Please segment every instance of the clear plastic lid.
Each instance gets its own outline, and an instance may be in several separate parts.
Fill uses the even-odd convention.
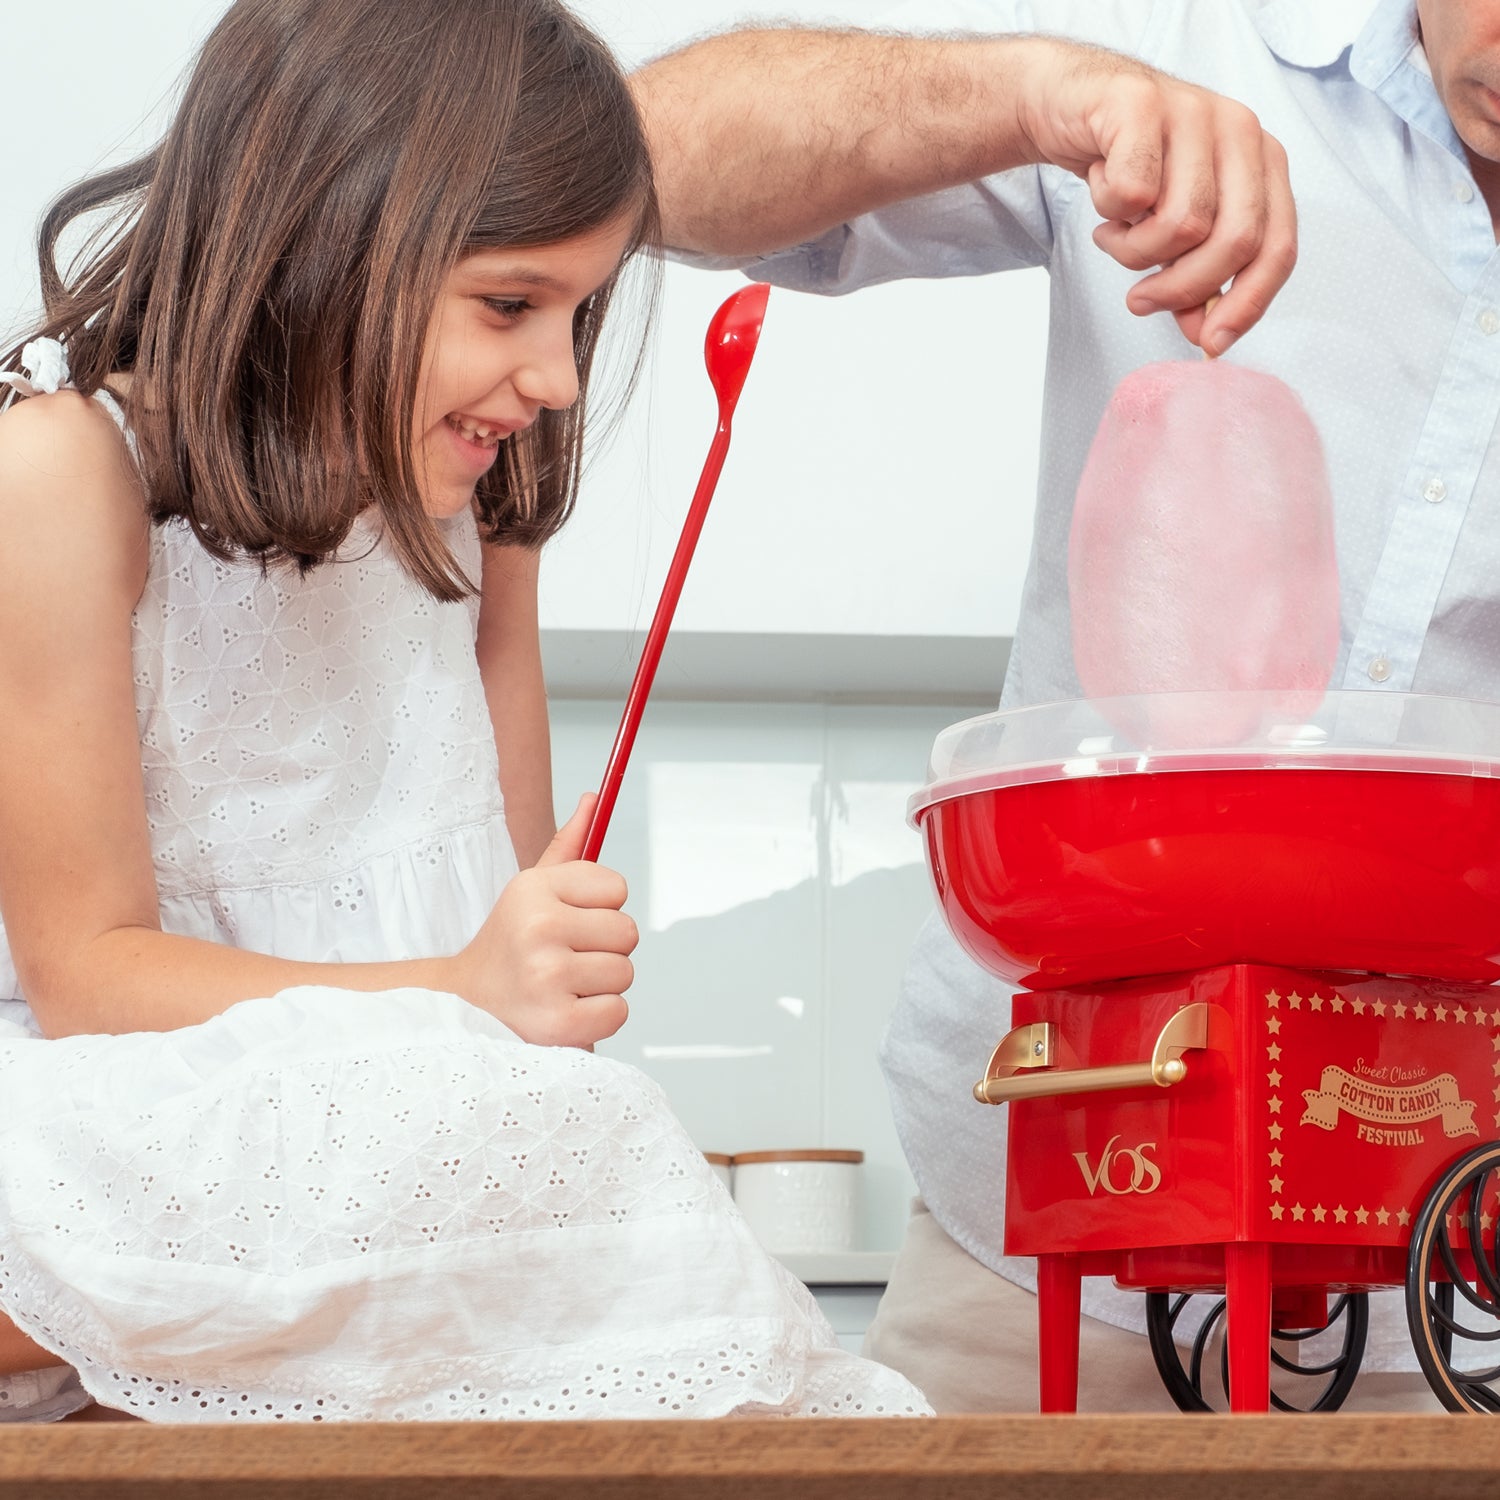
[[[1351,690],[1314,693],[1225,691],[1054,702],[996,712],[956,723],[939,733],[930,757],[926,784],[908,800],[908,821],[915,826],[923,810],[942,800],[1013,785],[1100,776],[1220,769],[1327,768],[1500,776],[1500,704],[1440,696]]]

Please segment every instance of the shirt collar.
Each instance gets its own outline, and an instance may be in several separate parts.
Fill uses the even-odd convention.
[[[1410,125],[1467,163],[1466,152],[1436,91],[1430,67],[1419,36],[1415,0],[1378,0],[1353,44],[1349,66],[1352,79],[1372,91]]]
[[[1253,19],[1268,47],[1285,62],[1299,68],[1322,68],[1336,63],[1345,51],[1352,47],[1369,17],[1375,0],[1261,0],[1253,9]],[[1404,0],[1403,8],[1409,11],[1415,24],[1414,0]]]
[[[1415,0],[1263,0],[1253,12],[1255,23],[1268,47],[1284,62],[1298,68],[1319,69],[1335,66],[1347,54],[1349,76],[1376,95],[1403,120],[1466,163],[1464,148],[1437,94],[1419,35]]]

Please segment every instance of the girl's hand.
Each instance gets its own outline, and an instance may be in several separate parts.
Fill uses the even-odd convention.
[[[636,924],[622,909],[628,890],[621,874],[580,858],[596,798],[588,793],[534,866],[511,879],[479,933],[457,959],[465,998],[497,1017],[525,1040],[534,1044],[586,1047],[617,1032],[629,1012],[623,995],[635,975],[629,957],[639,940]]]

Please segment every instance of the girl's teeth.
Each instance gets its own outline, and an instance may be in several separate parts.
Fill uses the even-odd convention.
[[[497,435],[494,430],[487,427],[476,427],[456,419],[450,419],[451,425],[470,441],[485,443],[489,442]]]

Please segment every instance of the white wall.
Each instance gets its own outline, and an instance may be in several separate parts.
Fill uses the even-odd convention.
[[[843,300],[774,294],[762,343],[737,417],[733,447],[677,620],[683,630],[990,637],[1011,635],[1027,552],[1039,425],[1046,286],[1039,273],[880,287]],[[27,125],[11,132],[0,181],[0,328],[11,329],[35,303],[32,237],[45,203],[65,183],[143,148],[160,132],[181,70],[224,7],[221,0],[152,0],[150,7],[84,0],[65,6],[31,6],[6,4],[7,116]],[[741,278],[671,267],[647,378],[615,439],[593,460],[577,521],[551,549],[543,577],[543,624],[557,630],[629,630],[647,622],[711,435],[716,413],[701,359],[709,315]],[[578,7],[632,65],[691,36],[756,13],[726,0],[584,0]],[[876,12],[859,0],[792,0],[772,13],[809,22],[865,22]]]

